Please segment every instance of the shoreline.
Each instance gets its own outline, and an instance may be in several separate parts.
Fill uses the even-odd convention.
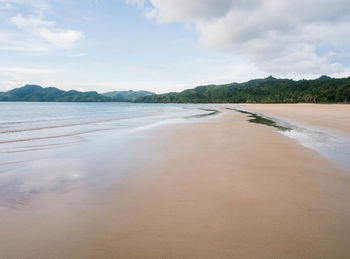
[[[316,151],[328,159],[334,162],[344,170],[350,172],[350,132],[345,133],[328,127],[323,127],[311,125],[305,121],[295,120],[295,114],[288,113],[289,117],[293,116],[293,120],[282,117],[276,117],[266,113],[249,111],[244,106],[239,108],[227,108],[227,109],[236,111],[245,114],[249,117],[248,121],[252,123],[260,124],[273,127],[281,134],[295,140],[300,144],[306,147]],[[325,117],[324,120],[329,121],[327,120],[338,119],[333,114],[332,118]],[[345,117],[344,114],[341,114],[340,122]],[[350,110],[348,110],[348,116],[350,114]],[[350,121],[350,115],[348,120]],[[310,117],[306,118],[310,120]]]
[[[298,104],[236,104],[242,107],[244,107],[254,112],[260,112],[279,118],[287,119],[287,120],[304,123],[312,127],[319,127],[337,131],[350,135],[350,104],[318,104],[300,103]]]
[[[248,122],[246,114],[224,111],[218,116],[205,118],[196,122],[168,125],[136,133],[137,139],[128,148],[123,159],[113,161],[112,153],[105,157],[105,171],[122,170],[124,174],[107,188],[92,198],[81,189],[59,194],[51,193],[34,201],[30,207],[9,212],[1,226],[0,249],[5,257],[48,258],[101,258],[105,257],[126,258],[282,258],[345,258],[350,256],[350,250],[347,243],[350,237],[350,176],[334,164],[317,153],[278,133],[274,128]],[[95,164],[97,172],[102,170],[101,165]],[[335,118],[339,127],[341,118]]]

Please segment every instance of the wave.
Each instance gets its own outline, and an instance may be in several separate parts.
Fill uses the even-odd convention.
[[[96,129],[92,130],[82,131],[79,132],[66,134],[58,135],[51,136],[39,137],[28,138],[11,140],[0,141],[0,144],[4,144],[20,142],[32,141],[36,140],[40,140],[51,139],[68,137],[81,135],[84,134],[96,132],[103,131],[113,130],[115,128],[106,128],[102,129]]]
[[[156,114],[151,114],[153,115],[135,116],[130,116],[126,118],[119,118],[121,117],[101,120],[97,120],[85,122],[73,123],[57,125],[50,125],[39,127],[30,128],[16,129],[12,129],[4,130],[0,131],[0,134],[17,133],[23,132],[34,131],[49,129],[63,128],[70,127],[87,125],[91,125],[101,123],[117,121],[124,120],[139,118],[145,118],[150,116],[154,116]]]

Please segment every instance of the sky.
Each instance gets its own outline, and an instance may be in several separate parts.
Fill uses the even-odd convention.
[[[52,86],[67,90],[72,89],[102,92],[117,90],[149,90],[159,93],[179,91],[199,85],[240,82],[272,75],[279,78],[306,79],[316,78],[324,74],[335,77],[350,77],[350,0],[281,0],[277,1],[265,0],[54,0],[0,0],[0,91],[4,91],[27,84],[38,84],[44,86]]]

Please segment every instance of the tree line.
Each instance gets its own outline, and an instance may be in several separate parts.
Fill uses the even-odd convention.
[[[267,78],[253,80],[243,83],[235,83],[220,85],[213,85],[201,86],[183,91],[178,93],[171,93],[147,96],[136,99],[136,102],[157,103],[301,103],[350,103],[350,77],[347,78],[337,79],[324,76],[314,80],[302,80],[296,81],[288,79],[276,79],[271,76]]]

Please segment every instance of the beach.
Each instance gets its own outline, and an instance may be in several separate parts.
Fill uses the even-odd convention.
[[[327,128],[343,132],[350,135],[350,118],[349,105],[345,104],[277,104],[244,104],[243,107],[250,110],[258,112],[263,112],[271,115],[288,119],[294,121],[296,120],[310,125]]]
[[[69,188],[41,193],[13,208],[1,208],[0,213],[0,258],[350,258],[350,172],[315,151],[280,133],[273,127],[249,122],[247,114],[225,109],[231,105],[220,105],[219,115],[205,117],[194,121],[167,124],[134,133],[124,144],[123,154],[117,150],[105,149],[103,145],[94,147],[89,154],[99,153],[88,170],[99,172],[121,171],[117,179],[108,178],[108,186],[91,193],[91,187],[83,188],[79,182]],[[332,130],[350,135],[350,107],[346,105],[254,105],[237,106],[244,109]],[[70,164],[65,163],[56,169],[59,173],[67,168]],[[50,170],[50,164],[39,170]],[[77,154],[68,153],[69,158]],[[75,172],[83,169],[77,166]]]

